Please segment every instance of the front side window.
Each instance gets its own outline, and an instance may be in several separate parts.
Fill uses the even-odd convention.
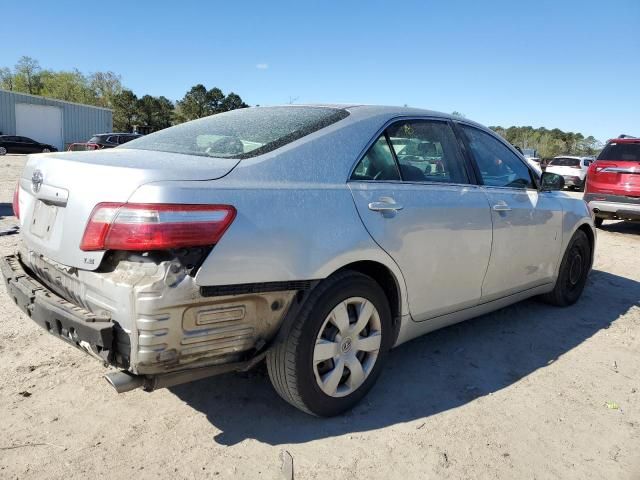
[[[460,125],[466,136],[469,147],[478,167],[483,183],[488,186],[518,188],[534,188],[530,172],[522,160],[501,142],[491,135],[476,128],[465,125]]]
[[[367,180],[390,181],[396,181],[400,180],[399,172],[388,143],[384,132],[370,148],[358,164],[352,175],[352,180]]]
[[[458,148],[455,136],[449,125],[442,121],[430,121],[413,120],[399,122],[392,125],[386,130],[397,158],[403,181],[422,182],[465,183],[469,182]]]

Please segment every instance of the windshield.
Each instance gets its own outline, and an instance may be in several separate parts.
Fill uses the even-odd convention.
[[[346,110],[323,107],[290,106],[288,107],[258,107],[241,109],[214,115],[175,126],[134,140],[119,148],[150,150],[211,157],[240,159],[252,157],[266,153],[294,141],[340,120],[349,115]]]
[[[550,161],[549,165],[554,166],[580,166],[580,159],[570,158],[554,158],[554,159]]]
[[[640,143],[623,143],[611,142],[605,147],[598,157],[598,160],[634,161],[640,161]]]

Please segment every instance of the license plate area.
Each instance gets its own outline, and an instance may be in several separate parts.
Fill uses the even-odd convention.
[[[47,204],[38,199],[35,205],[30,228],[30,233],[39,238],[46,240],[50,238],[56,218],[58,207],[54,205]]]

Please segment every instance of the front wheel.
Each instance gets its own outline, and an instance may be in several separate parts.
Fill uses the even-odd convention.
[[[42,149],[42,153],[49,153],[51,150],[50,149],[45,147],[45,148]]]
[[[582,293],[585,286],[591,263],[591,246],[589,240],[586,235],[582,230],[578,230],[574,235],[570,241],[563,257],[555,287],[552,291],[542,296],[542,299],[548,303],[558,306],[568,306],[573,304],[578,300]]]
[[[3,156],[7,154],[7,151],[6,147],[0,146],[0,156]]]
[[[385,293],[373,279],[357,272],[345,271],[328,278],[314,289],[291,325],[285,327],[274,347],[267,353],[267,365],[270,378],[275,389],[282,398],[299,409],[316,416],[335,416],[355,406],[367,393],[378,378],[392,341],[392,325],[390,309]]]

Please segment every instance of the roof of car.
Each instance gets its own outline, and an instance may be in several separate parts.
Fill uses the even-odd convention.
[[[610,139],[606,142],[608,143],[640,143],[640,138],[630,137],[623,137],[625,138],[619,138]]]
[[[355,114],[366,116],[373,116],[383,114],[388,114],[394,116],[409,116],[413,115],[441,117],[446,118],[452,118],[452,115],[427,109],[405,106],[401,107],[397,106],[375,105],[358,103],[322,103],[312,104],[297,104],[273,105],[251,108],[283,107],[294,108],[307,107],[326,108],[343,109]],[[454,117],[461,119],[463,117]]]

